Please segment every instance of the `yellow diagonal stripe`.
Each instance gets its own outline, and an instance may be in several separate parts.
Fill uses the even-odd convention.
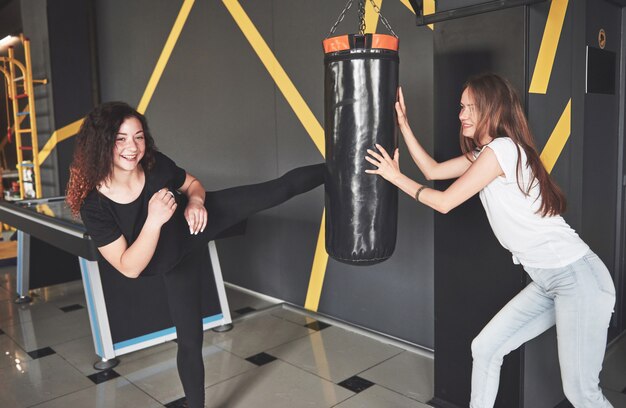
[[[424,15],[433,14],[435,13],[435,0],[424,0],[423,5],[423,13]],[[434,30],[434,24],[428,24],[428,27],[432,30]]]
[[[377,27],[379,20],[379,14],[375,10],[370,0],[366,0],[365,15],[366,33],[376,33]],[[380,11],[380,9],[382,4],[382,0],[373,0],[377,6]]]
[[[552,0],[539,51],[532,77],[530,86],[529,93],[546,94],[555,58],[559,40],[563,25],[569,0]]]
[[[47,158],[51,152],[56,146],[60,142],[73,136],[77,134],[84,120],[85,119],[80,119],[62,128],[55,131],[48,140],[43,148],[39,152],[38,158],[40,164],[44,162]]]
[[[155,67],[142,97],[136,110],[141,113],[145,113],[158,83],[171,55],[172,52],[175,45],[185,24],[195,0],[185,0],[178,15]]]
[[[311,138],[322,155],[324,155],[324,132],[323,128],[319,123],[306,103],[252,22],[237,0],[223,0],[224,4],[267,70]]]
[[[175,45],[190,12],[195,0],[185,0],[177,17],[163,49],[136,110],[143,114],[145,112],[172,52]],[[44,162],[58,143],[77,134],[84,119],[80,119],[54,132],[40,151],[38,156],[40,164]]]
[[[571,98],[570,98],[558,122],[544,147],[540,157],[542,162],[549,173],[551,172],[563,149],[571,133]]]
[[[224,4],[267,70],[307,132],[322,155],[325,156],[324,139],[324,131],[308,106],[254,25],[237,0],[222,0]],[[323,214],[309,284],[304,308],[315,311],[318,309],[328,258],[325,248],[325,218]]]
[[[315,254],[306,298],[304,308],[317,312],[319,304],[328,260],[328,255],[325,248],[325,211],[324,209],[322,216],[321,224],[319,232]]]
[[[423,3],[423,14],[426,15],[435,13],[435,0],[424,0]],[[404,4],[409,10],[415,14],[415,12],[412,7],[409,1],[407,0],[400,0],[402,4]],[[434,24],[428,24],[428,27],[432,30],[434,30]]]

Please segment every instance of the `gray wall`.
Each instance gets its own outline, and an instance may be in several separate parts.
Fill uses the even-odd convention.
[[[208,190],[275,178],[292,167],[323,161],[321,155],[221,1],[197,1],[194,6],[146,113],[159,148],[200,179]],[[352,267],[329,260],[319,307],[320,312],[427,347],[433,348],[433,211],[417,205],[408,197],[402,196],[400,203],[398,243],[394,256],[384,263],[369,267]],[[251,218],[246,235],[217,242],[226,281],[304,306],[323,207],[322,187]],[[134,105],[138,103],[182,3],[178,1],[149,1],[97,0],[97,18],[101,101],[124,100]],[[323,125],[323,57],[321,43],[345,4],[344,0],[242,0],[241,4],[264,38],[318,120]],[[414,129],[428,149],[432,149],[432,60],[432,31],[426,27],[415,28],[413,14],[399,1],[385,0],[382,7],[383,12],[401,38],[400,80],[405,89],[410,119]],[[356,27],[356,9],[351,11],[336,33],[352,32]],[[400,154],[407,174],[419,178],[403,145]],[[380,23],[377,32],[386,32]]]

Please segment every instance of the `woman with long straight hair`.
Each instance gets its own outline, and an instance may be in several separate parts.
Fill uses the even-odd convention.
[[[108,102],[97,107],[87,115],[78,135],[71,167],[66,200],[74,214],[80,214],[89,234],[96,244],[104,260],[100,262],[101,273],[120,273],[129,278],[139,278],[151,275],[161,275],[164,283],[170,315],[177,332],[177,367],[189,408],[204,408],[204,368],[202,354],[203,335],[201,301],[202,274],[211,271],[207,243],[221,232],[259,211],[275,206],[298,194],[308,191],[323,183],[325,170],[324,164],[306,166],[294,169],[277,179],[257,184],[206,192],[200,181],[157,150],[144,116],[123,102]]]
[[[396,104],[399,126],[414,162],[428,180],[458,179],[444,191],[436,191],[412,180],[400,172],[398,149],[391,156],[379,145],[365,158],[376,167],[365,172],[382,176],[418,201],[444,214],[478,193],[493,231],[501,244],[512,253],[514,262],[522,265],[533,281],[500,310],[473,341],[471,346],[473,359],[470,408],[493,408],[497,393],[503,357],[556,324],[559,359],[564,392],[569,401],[577,408],[612,408],[599,387],[599,376],[605,351],[608,327],[615,301],[615,290],[609,270],[561,217],[566,208],[565,197],[542,165],[517,93],[508,81],[495,74],[485,74],[469,79],[463,88],[459,115],[462,156],[437,163],[418,142],[408,124],[402,91]]]

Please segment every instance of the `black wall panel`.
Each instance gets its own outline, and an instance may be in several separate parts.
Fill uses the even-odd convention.
[[[477,195],[446,215],[435,214],[434,256],[435,264],[435,402],[453,404],[460,407],[467,406],[470,395],[471,361],[471,341],[502,306],[523,288],[525,280],[522,268],[513,264],[510,253],[501,247],[492,232]],[[458,114],[462,85],[469,76],[485,72],[495,72],[509,79],[523,97],[527,79],[525,69],[525,41],[526,19],[524,7],[518,7],[495,12],[436,24],[434,38],[435,100],[435,159],[440,162],[460,155]],[[521,351],[515,351],[505,358],[496,407],[520,407]],[[436,188],[442,190],[448,187],[449,182],[436,182]]]
[[[79,119],[88,113],[94,106],[92,82],[94,81],[91,60],[90,26],[91,22],[89,15],[90,2],[82,0],[67,0],[62,3],[52,1],[48,2],[47,13],[48,17],[49,53],[51,72],[51,80],[54,84],[55,90],[53,95],[54,115],[54,122],[59,128],[67,125]],[[63,192],[69,178],[69,168],[72,158],[74,146],[73,138],[56,145],[59,185]]]

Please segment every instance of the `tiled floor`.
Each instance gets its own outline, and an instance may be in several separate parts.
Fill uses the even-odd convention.
[[[205,382],[207,406],[215,408],[236,407],[296,408],[301,407],[373,408],[428,408],[427,402],[433,397],[433,356],[390,342],[384,342],[323,318],[318,319],[291,307],[272,303],[233,289],[227,289],[234,326],[233,330],[224,333],[206,332],[204,342]],[[122,356],[118,366],[106,372],[99,372],[92,367],[96,359],[80,281],[35,291],[34,302],[26,305],[15,305],[12,300],[15,290],[14,267],[1,267],[0,275],[0,408],[36,407],[47,408],[179,407],[183,394],[176,368],[176,343],[170,342]],[[626,340],[609,349],[602,380],[607,395],[617,408],[626,408]]]

